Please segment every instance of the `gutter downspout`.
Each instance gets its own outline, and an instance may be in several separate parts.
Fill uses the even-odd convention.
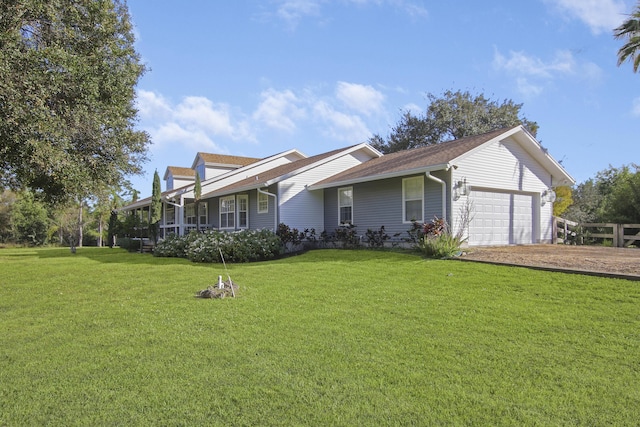
[[[440,184],[441,184],[442,190],[442,217],[445,221],[449,222],[449,221],[446,215],[446,182],[436,177],[431,175],[432,174],[428,171],[425,173],[427,178],[431,180]]]
[[[277,195],[260,189],[261,188],[257,188],[258,193],[273,197],[274,199],[274,233],[277,233],[278,229],[278,199]]]

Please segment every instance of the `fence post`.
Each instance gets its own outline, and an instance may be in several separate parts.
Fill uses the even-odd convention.
[[[617,228],[618,244],[616,247],[624,247],[624,225],[622,224],[617,224]]]

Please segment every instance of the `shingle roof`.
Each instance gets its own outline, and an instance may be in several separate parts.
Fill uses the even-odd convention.
[[[207,163],[245,166],[260,160],[261,159],[256,158],[237,156],[207,153],[199,152],[198,155]]]
[[[167,171],[171,173],[174,177],[191,177],[195,178],[195,170],[194,170],[190,168],[171,166],[167,166]]]
[[[487,133],[433,145],[387,154],[381,157],[372,159],[317,183],[313,186],[324,186],[328,184],[350,181],[354,181],[397,173],[446,164],[454,159],[504,133],[513,128],[494,130]]]
[[[252,188],[260,187],[271,181],[276,180],[334,155],[349,149],[350,147],[346,147],[313,156],[275,167],[275,168],[253,175],[208,194],[225,194]]]

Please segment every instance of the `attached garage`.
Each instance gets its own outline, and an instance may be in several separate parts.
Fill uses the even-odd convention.
[[[525,244],[537,243],[536,210],[535,197],[530,194],[484,190],[474,190],[470,195],[472,210],[472,218],[469,225],[469,246],[494,245]]]

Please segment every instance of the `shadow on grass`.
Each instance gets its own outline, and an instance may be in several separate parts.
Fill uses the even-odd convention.
[[[68,248],[44,248],[34,249],[25,253],[5,254],[6,257],[36,257],[42,259],[61,258],[59,259],[85,258],[93,261],[116,264],[123,263],[127,264],[164,265],[182,265],[205,266],[208,264],[199,264],[190,262],[189,260],[177,258],[165,258],[155,257],[149,253],[130,252],[124,249],[116,248],[110,248],[88,247],[76,248],[75,254]]]
[[[149,253],[130,252],[124,249],[116,248],[108,248],[88,247],[76,248],[76,252],[72,253],[69,247],[51,247],[47,248],[22,248],[8,251],[0,250],[0,257],[9,258],[23,258],[36,257],[40,259],[46,259],[57,258],[61,259],[84,258],[97,262],[113,264],[176,265],[190,265],[198,267],[217,266],[219,263],[195,263],[183,258],[156,257]],[[394,258],[412,256],[418,261],[425,259],[422,255],[414,251],[395,249],[369,249],[365,248],[351,249],[342,249],[328,248],[326,249],[315,249],[286,255],[270,260],[247,263],[238,263],[228,262],[229,265],[254,265],[268,262],[292,264],[299,264],[325,262],[331,262],[344,263],[377,261],[384,262],[393,262]]]

